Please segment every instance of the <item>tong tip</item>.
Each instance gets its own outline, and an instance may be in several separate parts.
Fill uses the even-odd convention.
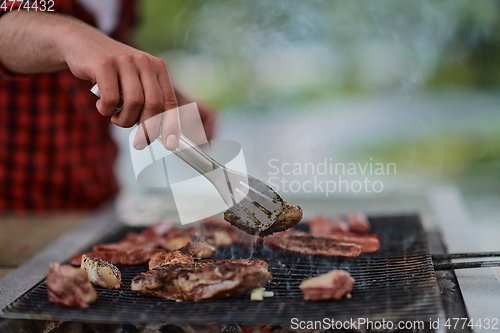
[[[270,235],[274,233],[284,231],[295,226],[301,221],[303,214],[302,209],[298,206],[293,206],[283,201],[282,209],[281,211],[272,222],[268,228],[263,229],[250,218],[244,218],[235,214],[231,209],[226,210],[224,214],[224,219],[228,222],[249,234],[256,235],[263,237]],[[268,223],[264,225],[269,225]]]

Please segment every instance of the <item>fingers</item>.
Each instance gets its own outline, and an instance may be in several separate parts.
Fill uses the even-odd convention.
[[[134,139],[133,146],[137,149],[143,149],[159,136],[161,130],[163,145],[171,151],[177,147],[180,135],[180,122],[177,101],[165,62],[161,59],[131,48],[127,51],[114,57],[112,61],[100,67],[96,79],[100,92],[101,98],[96,104],[100,113],[105,116],[112,116],[111,121],[121,127],[133,127],[137,122],[141,125]],[[119,110],[116,108],[121,102]]]
[[[120,112],[114,115],[111,119],[112,122],[118,126],[126,128],[134,126],[138,121],[145,101],[144,92],[139,76],[138,70],[133,63],[123,63],[120,67],[119,76],[118,74],[123,102]]]
[[[178,106],[176,96],[173,87],[171,83],[166,65],[163,61],[158,62],[159,69],[157,77],[163,97],[163,107],[164,111],[163,114],[161,132],[163,144],[167,150],[172,150],[177,148],[181,131],[180,126],[180,122]]]
[[[139,117],[139,121],[140,127],[134,139],[133,146],[137,149],[143,149],[159,136],[162,119],[162,114],[164,110],[164,97],[152,63],[147,59],[149,63],[143,65],[152,70],[140,72],[140,76],[144,93],[144,104]]]
[[[104,116],[110,116],[116,113],[116,107],[120,101],[120,96],[117,76],[117,72],[112,68],[107,69],[109,70],[101,71],[99,76],[96,77],[96,81],[99,87],[100,97],[96,104],[98,111]]]

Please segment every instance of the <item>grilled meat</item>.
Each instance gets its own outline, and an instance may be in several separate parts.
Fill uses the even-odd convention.
[[[161,246],[167,250],[168,251],[174,251],[184,247],[192,241],[192,237],[188,236],[180,236],[173,238],[166,240],[168,239],[163,239],[161,242]]]
[[[72,267],[68,265],[60,265],[57,263],[51,263],[46,279],[48,298],[50,302],[60,305],[71,307],[77,307],[84,308],[88,307],[90,303],[94,302],[97,298],[97,294],[87,277],[87,273],[82,269]]]
[[[265,286],[272,278],[271,274],[267,271],[267,263],[261,260],[204,260],[195,263],[170,265],[150,270],[133,278],[131,285],[132,290],[144,295],[152,296],[180,301],[209,299],[222,298],[249,293],[256,288]]]
[[[298,286],[303,292],[305,300],[331,300],[329,299],[339,300],[345,296],[349,299],[351,297],[350,292],[351,292],[355,281],[348,272],[341,270],[333,270],[325,274],[305,280]]]
[[[307,255],[340,256],[338,257],[358,257],[363,251],[363,246],[349,242],[326,238],[321,238],[315,237],[310,234],[296,231],[289,231],[280,234],[267,237],[264,240],[264,244],[270,248],[282,252],[286,252],[299,253]]]
[[[322,215],[317,215],[308,220],[308,224],[310,231],[313,236],[318,237],[336,232],[349,232],[349,227],[348,223],[338,218],[328,218]]]
[[[103,260],[82,255],[81,268],[86,271],[89,281],[93,284],[98,285],[107,289],[119,289],[121,286],[121,273],[116,266],[108,262]]]
[[[151,269],[174,264],[184,264],[193,263],[195,258],[198,259],[210,258],[214,254],[216,249],[208,244],[203,242],[197,242],[191,243],[190,241],[187,245],[180,249],[172,252],[164,253],[160,252],[153,255],[149,261],[149,269]]]
[[[143,265],[147,263],[153,254],[160,252],[164,252],[164,250],[156,248],[138,248],[127,251],[125,250],[118,250],[96,251],[80,254],[75,255],[70,261],[72,265],[77,266],[81,264],[82,257],[84,254],[90,257],[99,259],[107,261],[117,266],[121,267]]]
[[[380,241],[379,236],[371,234],[363,234],[348,232],[342,233],[334,233],[325,235],[319,238],[326,238],[341,242],[349,243],[353,243],[362,246],[362,253],[372,253],[378,251],[380,248]]]
[[[204,231],[200,233],[201,238],[207,243],[215,247],[223,247],[230,246],[233,242],[234,237],[230,237],[232,236],[227,231],[221,230],[202,230]]]
[[[179,250],[171,252],[165,253],[161,252],[154,254],[149,261],[148,265],[149,269],[152,269],[175,264],[184,264],[195,263],[192,255],[188,253],[183,252]]]
[[[243,245],[246,247],[250,247],[254,243],[259,242],[259,238],[255,236],[247,234],[236,227],[231,225],[222,219],[212,218],[206,218],[200,225],[200,231],[199,235],[202,240],[213,246],[227,246],[233,243],[238,243]]]
[[[254,229],[249,227],[246,223],[242,222],[239,217],[235,215],[232,211],[226,210],[224,214],[224,219],[233,225],[249,234],[258,234],[258,236],[263,237],[273,234],[273,233],[283,231],[293,227],[299,223],[302,218],[303,213],[301,208],[297,206],[293,206],[285,202],[284,202],[282,211],[276,218],[273,224],[267,229],[260,232]]]
[[[164,248],[168,251],[174,251],[179,249],[185,246],[190,242],[192,242],[192,239],[195,234],[196,230],[194,227],[185,228],[181,228],[173,227],[168,230],[160,241],[160,246]]]
[[[124,251],[130,251],[134,249],[139,249],[154,248],[160,245],[160,237],[153,235],[149,233],[144,234],[132,233],[128,233],[124,239],[117,243],[99,244],[93,246],[92,250],[95,251],[119,250]]]
[[[181,248],[180,251],[186,253],[190,254],[193,258],[198,259],[205,259],[209,258],[213,256],[216,250],[216,248],[204,242],[191,242],[193,243],[188,243],[185,247]]]
[[[349,226],[350,231],[354,232],[363,233],[369,233],[371,230],[371,226],[365,214],[358,212],[355,213],[347,214],[347,218]]]

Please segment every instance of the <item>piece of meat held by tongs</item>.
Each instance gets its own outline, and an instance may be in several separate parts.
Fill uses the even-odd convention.
[[[283,231],[292,227],[299,223],[302,217],[302,208],[287,204],[272,188],[263,182],[248,175],[228,169],[223,165],[216,161],[198,146],[181,133],[178,147],[172,151],[177,156],[210,181],[217,190],[226,204],[229,208],[224,215],[226,221],[246,232],[264,237],[275,232]],[[91,91],[100,98],[99,88],[95,84]]]
[[[298,207],[292,206],[284,202],[282,198],[269,186],[263,182],[251,176],[231,170],[216,161],[198,146],[181,134],[178,148],[173,151],[176,155],[208,179],[215,187],[229,209],[224,215],[225,220],[237,227],[250,234],[256,234],[262,237],[276,232],[285,230],[296,225],[302,219],[302,210]]]
[[[296,225],[302,218],[302,208],[287,204],[272,188],[263,182],[253,177],[227,168],[216,161],[198,146],[181,134],[178,148],[173,151],[176,155],[208,179],[215,187],[229,208],[224,215],[225,220],[249,234],[255,234],[263,237],[279,231],[283,231]]]

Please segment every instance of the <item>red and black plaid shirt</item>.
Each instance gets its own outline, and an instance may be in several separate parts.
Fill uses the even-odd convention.
[[[117,155],[117,148],[110,135],[110,118],[99,115],[95,106],[96,98],[89,91],[92,84],[75,78],[68,70],[45,74],[29,75],[17,75],[6,70],[0,62],[0,211],[33,211],[94,208],[115,194],[118,189],[117,182],[113,174],[114,163]],[[120,18],[112,37],[123,42],[127,40],[135,20],[135,0],[122,0]],[[78,18],[95,26],[94,18],[88,13],[74,0],[55,0],[54,11]]]

